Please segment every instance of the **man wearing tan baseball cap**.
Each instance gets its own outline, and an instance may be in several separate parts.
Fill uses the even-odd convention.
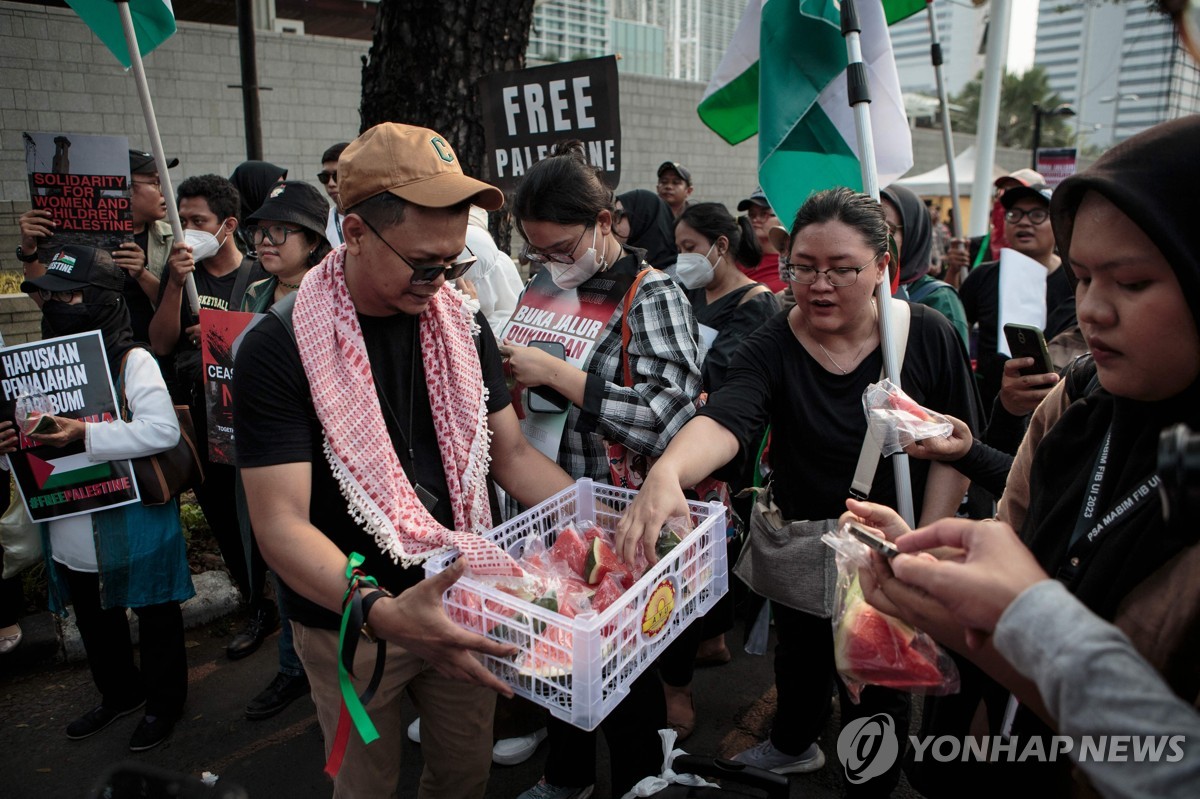
[[[301,286],[246,335],[236,360],[234,393],[237,451],[253,526],[263,554],[278,578],[313,694],[338,798],[419,795],[421,799],[483,797],[492,758],[492,720],[496,692],[512,694],[474,655],[513,656],[513,649],[465,631],[444,615],[441,598],[462,572],[463,562],[504,567],[506,555],[477,536],[493,526],[488,498],[488,475],[520,502],[531,507],[573,483],[566,473],[527,444],[511,404],[496,341],[485,319],[451,283],[475,262],[463,257],[470,204],[493,210],[504,204],[502,192],[465,174],[450,144],[434,130],[386,122],[367,131],[345,149],[338,162],[339,198],[345,242],[306,274]],[[409,692],[419,707],[425,770],[419,786],[399,786],[403,729],[399,702]],[[442,573],[424,580],[421,562],[453,545],[467,555]],[[356,723],[347,737],[335,735],[345,700]],[[353,664],[352,692],[339,687],[339,664]],[[378,735],[374,741],[353,696],[371,693],[364,709]],[[338,642],[344,604],[350,632]],[[359,627],[371,635],[360,643]]]

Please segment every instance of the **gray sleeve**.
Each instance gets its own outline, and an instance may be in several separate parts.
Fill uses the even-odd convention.
[[[995,630],[994,642],[998,652],[1035,683],[1050,713],[1059,720],[1059,733],[1073,739],[1069,754],[1104,797],[1195,797],[1200,794],[1200,717],[1195,708],[1177,697],[1120,630],[1091,613],[1056,580],[1045,580],[1022,592],[1003,614]],[[1107,736],[1107,759],[1080,758],[1082,736]],[[1118,760],[1113,748],[1121,738],[1126,740]]]

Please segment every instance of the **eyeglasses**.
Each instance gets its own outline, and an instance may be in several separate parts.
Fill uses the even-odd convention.
[[[265,241],[275,246],[282,246],[290,234],[296,234],[304,232],[302,228],[289,228],[283,225],[272,225],[266,227],[255,225],[247,228],[247,233],[256,248]]]
[[[590,224],[584,227],[579,237],[569,250],[562,252],[549,253],[538,250],[527,243],[523,249],[522,255],[526,260],[536,263],[543,264],[549,261],[567,265],[576,263],[574,252],[588,230],[595,226]]]
[[[820,276],[824,275],[832,287],[846,287],[854,284],[861,272],[874,264],[878,256],[867,263],[857,267],[837,267],[821,270],[805,265],[794,265],[781,258],[779,263],[781,279],[786,282],[795,282],[802,285],[810,285],[815,284]]]
[[[477,261],[471,249],[466,247],[471,257],[455,262],[449,265],[441,264],[415,264],[394,248],[373,226],[369,221],[361,217],[363,224],[413,271],[413,276],[410,280],[410,285],[426,285],[435,282],[439,276],[444,276],[446,280],[454,280],[464,275]]]
[[[59,291],[39,290],[39,295],[43,302],[51,301],[51,300],[68,304],[72,302],[76,293],[82,293],[82,290],[74,291]]]
[[[888,222],[887,225],[888,231],[890,236],[894,237],[898,234],[902,234],[904,229],[901,225],[893,224],[895,223]]]
[[[152,180],[132,180],[133,184],[152,186],[158,189],[162,188],[161,187],[161,182],[157,179]]]
[[[336,172],[326,171],[328,170],[319,171],[316,176],[320,183],[327,184],[332,180],[336,180]]]
[[[1022,218],[1028,218],[1031,224],[1035,225],[1039,225],[1045,222],[1049,216],[1048,210],[1043,208],[1035,208],[1027,210],[1019,208],[1012,208],[1005,211],[1004,217],[1006,221],[1014,224],[1020,222]]]

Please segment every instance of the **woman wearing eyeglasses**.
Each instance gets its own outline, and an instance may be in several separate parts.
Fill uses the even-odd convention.
[[[618,530],[619,553],[628,561],[640,547],[653,559],[653,542],[662,523],[684,507],[681,487],[757,450],[761,429],[772,425],[773,497],[786,520],[835,519],[843,512],[867,430],[862,404],[863,390],[879,379],[883,363],[874,290],[886,278],[889,261],[886,220],[879,202],[845,188],[820,192],[809,198],[795,217],[788,244],[781,254],[781,269],[797,300],[791,311],[775,316],[749,337],[733,359],[723,385],[672,442],[652,470]],[[737,760],[783,774],[819,770],[825,759],[816,741],[830,714],[829,687],[835,676],[830,620],[773,602],[778,643],[774,660],[778,701],[776,720],[769,739],[737,756]],[[904,390],[919,404],[978,424],[977,400],[962,343],[946,318],[920,305],[901,303],[888,312],[908,315],[909,330],[901,376]],[[967,481],[940,464],[912,463],[912,490],[916,516],[924,523],[955,513]],[[888,712],[902,731],[907,728],[909,697],[877,686],[865,689],[859,706],[848,703],[840,682],[843,721]],[[895,507],[896,495],[891,461],[881,458],[869,494],[873,501]],[[847,790],[866,788],[885,796],[899,777],[899,762],[888,774]]]
[[[265,312],[277,301],[298,289],[303,276],[324,258],[331,248],[325,234],[325,223],[329,208],[328,202],[309,184],[299,181],[289,181],[276,184],[261,208],[247,219],[247,233],[258,255],[260,264],[271,276],[249,285],[243,298],[241,311]]]
[[[610,464],[604,440],[619,443],[636,455],[651,457],[661,454],[673,435],[691,418],[701,389],[696,324],[685,294],[666,274],[645,264],[644,251],[623,247],[613,232],[614,197],[577,142],[558,144],[553,155],[535,164],[518,187],[512,210],[527,243],[525,254],[530,261],[545,263],[555,285],[564,290],[577,289],[580,296],[606,293],[614,280],[630,285],[634,276],[646,270],[628,307],[621,301],[580,370],[540,350],[505,343],[501,348],[516,379],[528,386],[550,386],[571,402],[558,454],[558,464],[574,478],[589,477],[600,482],[610,481]],[[602,724],[612,756],[612,794],[619,797],[641,778],[661,772],[661,743],[656,731],[666,725],[664,697],[656,674],[651,670],[632,683],[629,695]],[[523,794],[521,799],[565,799],[590,795],[595,775],[595,736],[552,718],[548,724],[550,749],[543,781]],[[627,322],[631,335],[627,353],[633,385],[626,385],[622,364],[622,324]]]

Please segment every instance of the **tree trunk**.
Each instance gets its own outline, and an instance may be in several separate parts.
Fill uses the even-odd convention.
[[[523,69],[532,19],[533,0],[382,0],[378,8],[373,45],[363,67],[360,132],[387,120],[433,128],[450,142],[469,176],[484,177],[485,145],[477,81],[485,74]],[[511,216],[506,209],[491,215],[490,226],[503,251],[509,251],[511,236]]]

